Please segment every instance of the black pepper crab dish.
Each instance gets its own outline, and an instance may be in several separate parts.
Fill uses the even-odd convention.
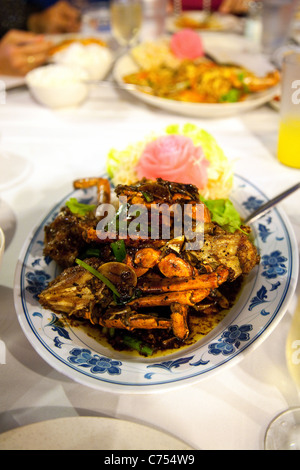
[[[74,187],[80,189],[97,186],[98,205],[79,204],[73,199],[67,202],[53,221],[45,227],[44,255],[54,260],[61,267],[61,273],[39,294],[39,302],[44,308],[60,314],[67,320],[75,319],[81,322],[87,322],[102,333],[113,349],[119,351],[138,350],[141,355],[152,355],[156,353],[180,348],[197,341],[197,332],[212,328],[232,306],[240,290],[244,279],[260,261],[260,257],[251,237],[250,227],[242,225],[235,230],[229,230],[214,221],[209,207],[201,200],[196,186],[171,182],[160,179],[154,181],[142,180],[132,185],[117,185],[112,195],[109,180],[102,178],[75,180]],[[149,215],[151,206],[162,204],[170,208],[170,217],[159,214],[159,236],[151,239],[150,214],[148,221],[149,237],[134,236],[120,237],[119,231],[112,233],[112,227],[119,229],[124,211],[127,228],[134,217],[129,210],[135,205],[146,208]],[[196,249],[187,249],[186,235],[174,236],[175,217],[171,209],[175,206],[181,208],[189,205],[191,224],[195,216],[195,208],[200,206],[202,210],[203,243]],[[105,205],[113,203],[112,197],[118,200],[125,197],[126,203],[119,205],[113,218],[99,234],[99,225],[105,219],[101,209]],[[167,239],[162,235],[167,223],[170,235]]]

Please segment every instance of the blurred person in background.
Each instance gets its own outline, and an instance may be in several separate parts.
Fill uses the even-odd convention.
[[[40,4],[38,0],[1,0],[0,5],[0,75],[24,76],[32,69],[47,62],[49,49],[52,45],[51,41],[43,36],[44,34],[67,33],[79,32],[80,26],[80,12],[66,1],[57,1],[53,4],[47,7]]]
[[[249,2],[246,0],[210,0],[210,7],[211,11],[218,11],[225,14],[245,14],[247,11]],[[197,0],[182,0],[182,10],[199,10],[203,9],[205,1]],[[175,0],[170,0],[171,8],[172,8]]]

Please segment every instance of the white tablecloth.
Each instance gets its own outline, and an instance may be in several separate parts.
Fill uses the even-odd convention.
[[[97,391],[73,382],[50,367],[35,351],[24,335],[19,325],[13,302],[14,272],[19,253],[28,233],[55,204],[70,191],[75,177],[101,175],[108,150],[112,147],[122,148],[156,130],[164,129],[167,124],[193,122],[211,132],[235,164],[235,171],[249,179],[271,197],[300,180],[300,171],[279,165],[276,156],[278,113],[268,105],[243,115],[220,120],[192,119],[181,117],[144,105],[125,93],[109,89],[95,92],[91,99],[78,109],[54,111],[44,108],[34,102],[26,90],[8,94],[5,105],[0,105],[1,148],[27,159],[31,166],[30,172],[24,181],[1,193],[0,222],[7,234],[7,246],[0,272],[0,337],[6,346],[6,361],[0,367],[0,433],[21,425],[63,416],[107,416],[143,423],[178,437],[195,449],[262,449],[264,433],[269,422],[277,413],[298,402],[296,390],[289,376],[285,361],[285,341],[299,291],[292,302],[288,311],[278,326],[258,348],[245,355],[239,363],[193,385],[157,394],[117,394]],[[300,243],[300,223],[299,192],[281,203],[289,217]]]

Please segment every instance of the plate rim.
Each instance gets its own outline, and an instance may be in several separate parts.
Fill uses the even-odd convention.
[[[186,377],[174,377],[169,381],[134,383],[117,383],[112,379],[103,379],[103,377],[92,377],[85,373],[55,354],[42,340],[28,321],[24,308],[24,298],[22,298],[22,274],[25,267],[25,257],[29,253],[35,237],[44,229],[45,223],[53,213],[61,207],[63,203],[75,191],[73,190],[55,204],[33,228],[26,238],[19,256],[15,272],[14,291],[14,300],[16,313],[23,332],[38,354],[52,367],[72,380],[86,386],[103,390],[108,389],[112,392],[148,393],[160,392],[188,385],[210,377],[218,373],[221,366],[225,367],[236,365],[244,356],[248,352],[259,346],[271,333],[285,314],[296,288],[299,270],[298,251],[294,230],[285,212],[280,208],[276,207],[272,208],[271,212],[275,211],[288,236],[289,246],[289,252],[292,256],[290,272],[290,278],[286,280],[286,286],[280,300],[280,306],[276,305],[276,312],[257,334],[235,353],[224,359],[218,364],[212,364],[210,368],[190,374]],[[268,200],[263,191],[243,176],[235,174],[235,177],[254,188],[261,196]],[[164,357],[157,357],[156,362],[163,362]],[[122,359],[122,364],[133,363]],[[28,331],[28,326],[33,334],[33,338]],[[54,365],[50,358],[54,357]],[[22,306],[22,313],[18,310]],[[207,341],[211,342],[212,338]],[[188,353],[187,349],[184,354]],[[74,378],[74,370],[76,373]]]
[[[196,117],[219,117],[237,114],[244,111],[254,109],[271,101],[278,93],[279,85],[276,85],[264,91],[254,94],[248,99],[233,103],[198,103],[178,101],[160,97],[141,92],[137,90],[123,89],[129,94],[148,104],[161,109],[174,112],[181,115],[188,115]],[[114,64],[113,69],[113,77],[117,84],[121,86],[124,85],[120,72],[120,68],[125,61],[129,61],[136,67],[138,67],[128,52],[119,57]]]

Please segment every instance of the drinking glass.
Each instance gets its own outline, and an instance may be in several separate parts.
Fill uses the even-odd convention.
[[[182,1],[180,0],[174,0],[174,15],[176,16],[180,16],[182,13]]]
[[[280,122],[278,142],[278,158],[280,162],[288,166],[296,168],[300,168],[299,138],[300,132],[300,53],[291,52],[283,58],[282,77],[282,85],[280,111]]]
[[[268,427],[265,437],[265,450],[300,450],[300,406],[292,407],[281,413],[275,417]],[[299,301],[295,311],[286,344],[286,358],[290,374],[296,385],[299,399],[300,399],[300,301]]]
[[[295,12],[298,0],[263,0],[262,19],[262,52],[271,56],[276,50],[284,45],[288,37]]]
[[[204,13],[208,16],[211,14],[211,0],[203,0],[203,9]]]
[[[108,5],[104,2],[93,2],[88,5],[82,10],[82,17],[81,32],[88,35],[89,34],[100,33],[101,35],[110,33],[110,14]]]
[[[167,13],[168,4],[168,0],[143,0],[143,26],[141,32],[141,39],[150,40],[154,40],[161,36],[165,33],[165,24]]]
[[[110,13],[112,34],[120,45],[127,48],[135,44],[138,40],[138,39],[142,24],[143,12],[141,0],[111,0],[110,5]]]

